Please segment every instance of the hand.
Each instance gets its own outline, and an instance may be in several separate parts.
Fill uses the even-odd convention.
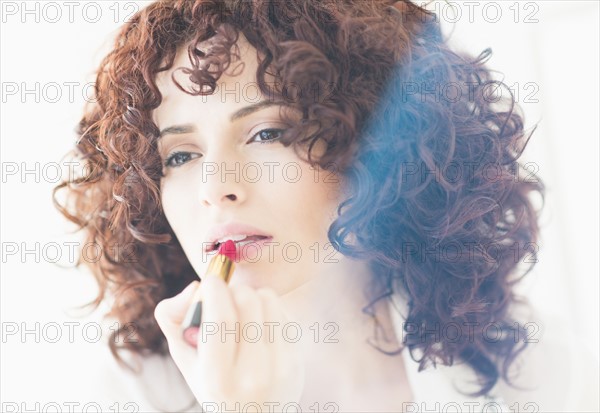
[[[171,356],[200,404],[216,403],[215,407],[222,411],[226,409],[245,410],[257,405],[262,409],[281,410],[288,402],[299,403],[304,387],[304,364],[301,354],[300,344],[287,341],[281,332],[288,319],[280,299],[273,290],[264,288],[255,290],[245,285],[227,285],[219,276],[207,275],[201,283],[194,281],[177,296],[160,301],[155,310],[155,317],[167,340]],[[200,288],[202,303],[202,323],[198,338],[198,345],[196,349],[183,340],[181,324],[196,288]],[[274,335],[268,327],[265,322],[277,322]],[[247,323],[252,323],[247,327],[246,334],[242,334]]]

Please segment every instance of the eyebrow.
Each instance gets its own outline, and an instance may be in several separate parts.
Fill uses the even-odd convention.
[[[230,117],[231,122],[235,121],[241,118],[268,107],[275,106],[287,106],[287,104],[281,101],[275,101],[265,100],[267,101],[262,101],[255,104],[244,107],[233,113]],[[178,125],[170,126],[160,131],[159,139],[168,134],[183,134],[190,133],[196,131],[195,125],[191,124],[184,124],[182,125]]]

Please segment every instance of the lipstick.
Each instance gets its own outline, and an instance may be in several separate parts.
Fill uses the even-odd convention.
[[[205,276],[212,274],[220,277],[228,284],[235,267],[233,262],[236,255],[236,246],[234,241],[229,240],[220,245],[217,255],[212,258],[206,271]],[[184,340],[193,347],[197,347],[197,338],[201,323],[202,309],[202,304],[199,293],[200,289],[198,286],[191,301],[191,304],[183,320],[182,324]]]

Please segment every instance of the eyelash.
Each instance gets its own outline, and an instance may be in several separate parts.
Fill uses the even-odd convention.
[[[190,152],[181,151],[177,151],[168,156],[165,160],[163,164],[165,168],[175,168],[180,166],[187,162],[187,160],[177,165],[172,165],[172,161],[177,157],[181,155],[186,155],[191,156]],[[258,135],[264,132],[278,132],[280,133],[286,131],[283,129],[270,128],[268,129],[264,129],[258,132],[252,137],[253,139]],[[271,144],[276,142],[282,137],[278,137],[278,138],[265,141],[259,141],[260,144]]]

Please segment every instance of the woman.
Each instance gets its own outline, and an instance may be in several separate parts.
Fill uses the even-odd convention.
[[[483,411],[534,398],[512,386],[511,366],[528,344],[530,318],[518,318],[514,285],[536,262],[537,213],[530,198],[545,191],[539,179],[525,179],[518,160],[526,142],[522,116],[504,84],[493,80],[484,64],[489,51],[475,59],[448,49],[434,15],[408,1],[177,1],[154,2],[126,23],[97,73],[96,100],[81,120],[75,154],[87,164],[85,175],[57,187],[67,189],[73,204],[58,207],[108,253],[90,266],[101,289],[95,304],[112,299],[110,315],[122,323],[115,336],[134,330],[134,339],[110,347],[118,361],[137,356],[149,366],[173,360],[191,394],[191,403],[171,394],[153,404],[158,409],[281,411],[291,407],[315,411],[403,411],[438,410],[453,402],[465,411]],[[216,276],[203,277],[216,233],[235,239],[241,233],[268,236],[268,242],[236,246],[243,254],[228,285]],[[195,349],[183,340],[181,322],[197,287],[202,294],[204,334]],[[170,382],[178,373],[157,373],[146,367],[145,380]],[[257,341],[243,332],[248,325],[258,329]],[[488,93],[500,85],[503,97]]]

